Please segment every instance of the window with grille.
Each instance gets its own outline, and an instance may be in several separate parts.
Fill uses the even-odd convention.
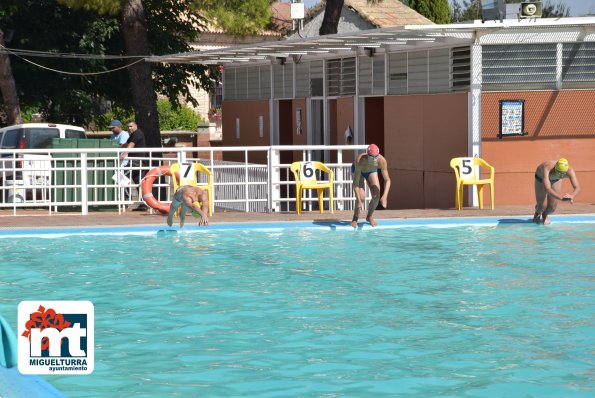
[[[362,56],[358,58],[359,64],[358,76],[359,78],[359,95],[384,95],[385,77],[385,64],[383,55],[376,55],[372,57],[366,56]]]
[[[451,79],[451,85],[452,91],[468,91],[470,87],[471,73],[470,74],[471,64],[471,52],[470,47],[455,47],[451,49],[451,62],[450,69],[452,78]]]
[[[407,68],[408,53],[404,52],[402,53],[393,53],[389,54],[389,94],[395,95],[402,94],[407,94],[408,79]]]
[[[259,99],[271,99],[271,65],[261,65],[259,70],[260,78],[260,95]]]
[[[238,98],[236,98],[235,83],[235,68],[227,67],[226,66],[223,77],[224,78],[223,85],[223,92],[225,100],[234,100]]]
[[[595,42],[585,42],[583,43],[564,43],[562,46],[562,87],[569,88],[591,88],[595,86]]]
[[[328,96],[352,95],[355,94],[356,68],[354,56],[351,58],[346,58],[327,61],[327,67],[326,71]]]
[[[273,66],[273,70],[274,98],[293,98],[293,64],[286,64],[282,65],[274,64]]]
[[[313,97],[319,97],[324,95],[324,83],[323,85],[324,77],[324,63],[321,59],[317,61],[311,61],[310,64],[309,76],[310,80],[310,92]]]
[[[502,45],[482,45],[482,89],[487,91],[491,90],[518,89],[551,89],[556,87],[556,62],[557,56],[556,44],[524,44]]]

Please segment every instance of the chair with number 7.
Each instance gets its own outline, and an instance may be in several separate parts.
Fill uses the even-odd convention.
[[[331,169],[321,162],[316,161],[298,162],[291,163],[290,169],[294,176],[296,184],[296,212],[301,215],[302,205],[302,200],[303,190],[309,189],[312,190],[317,190],[317,194],[320,213],[323,213],[323,207],[324,193],[325,189],[329,189],[329,204],[330,212],[334,214],[334,198],[333,193],[334,173]],[[328,181],[319,181],[318,178],[322,177],[322,173],[328,174]]]
[[[193,185],[207,191],[209,202],[209,216],[212,216],[214,208],[213,195],[213,174],[207,167],[200,163],[175,163],[170,166],[169,171],[172,177],[174,192],[178,189],[179,186],[186,185]],[[197,173],[205,173],[207,182],[198,182],[197,177]]]
[[[473,185],[477,186],[478,194],[479,208],[483,210],[483,187],[490,184],[491,207],[494,211],[494,168],[484,160],[478,157],[457,157],[450,160],[450,167],[455,171],[456,179],[456,208],[460,211],[463,207],[463,193],[465,185]]]

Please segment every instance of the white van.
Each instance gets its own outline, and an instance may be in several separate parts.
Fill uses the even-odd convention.
[[[0,186],[4,187],[11,186],[11,189],[3,189],[0,198],[3,202],[8,195],[8,202],[25,201],[24,194],[27,187],[48,186],[50,181],[50,156],[38,154],[22,154],[16,162],[13,161],[15,155],[3,152],[0,156]],[[0,128],[0,149],[41,149],[52,148],[52,138],[86,138],[85,130],[81,127],[61,124],[41,123],[27,123]],[[14,190],[20,186],[24,189],[19,189],[20,195],[14,195]]]

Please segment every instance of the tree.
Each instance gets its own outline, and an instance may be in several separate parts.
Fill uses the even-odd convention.
[[[161,147],[161,140],[156,102],[157,98],[154,88],[151,64],[144,62],[140,62],[130,65],[127,69],[130,80],[131,93],[134,105],[136,122],[142,129],[145,134],[148,147]],[[146,56],[150,54],[150,49],[144,8],[141,0],[121,0],[121,26],[126,54],[130,56]]]
[[[319,31],[319,35],[336,34],[338,31],[338,26],[342,10],[344,4],[344,0],[326,0],[325,10],[322,23]]]
[[[222,28],[228,34],[240,37],[259,34],[271,21],[272,12],[270,7],[273,0],[195,0],[195,8],[200,13],[204,13],[213,24]]]
[[[3,50],[4,44],[4,33],[0,28],[0,93],[2,94],[4,105],[4,111],[6,115],[6,120],[8,125],[19,124],[23,121],[21,116],[19,100],[13,75],[12,73],[10,60],[8,54]]]
[[[206,65],[186,64],[149,64],[141,61],[145,56],[190,52],[190,43],[197,41],[201,31],[205,29],[207,14],[225,15],[219,25],[230,28],[238,35],[242,33],[242,22],[248,25],[245,31],[249,34],[264,27],[270,0],[127,0],[122,2],[118,0],[2,0],[3,5],[0,11],[0,26],[16,31],[11,47],[25,51],[16,56],[11,55],[16,86],[23,105],[40,110],[48,120],[85,125],[107,111],[106,102],[114,107],[138,111],[137,121],[154,146],[160,143],[159,132],[153,120],[143,118],[155,118],[154,101],[157,94],[165,95],[174,106],[178,106],[181,97],[197,106],[190,90],[192,86],[209,90],[213,87],[212,77],[217,76],[217,70],[210,70]],[[124,35],[134,35],[144,28],[147,40],[140,49],[141,39],[125,40]],[[123,25],[124,17],[122,4],[128,5],[127,27]],[[33,58],[29,51],[40,51],[42,58]],[[235,9],[241,16],[232,18]],[[85,54],[85,56],[68,56],[68,54]],[[143,7],[143,13],[139,13],[139,6]],[[125,58],[114,58],[116,54]],[[132,71],[129,77],[127,69]]]
[[[449,5],[447,0],[408,0],[408,6],[422,15],[429,19],[435,23],[440,24],[445,24],[450,22],[451,18],[451,13]]]

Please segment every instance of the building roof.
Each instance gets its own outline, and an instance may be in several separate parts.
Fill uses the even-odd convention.
[[[310,58],[351,56],[367,47],[372,47],[382,51],[408,51],[480,44],[551,43],[562,41],[578,42],[585,41],[595,42],[595,17],[576,17],[574,18],[539,18],[535,20],[520,20],[488,21],[484,23],[477,21],[467,23],[442,25],[438,24],[397,26],[329,35],[243,45],[218,50],[193,52],[150,57],[145,59],[149,62],[216,64],[237,64],[275,62],[278,57],[301,56],[305,59]]]
[[[345,0],[344,6],[347,7],[360,16],[360,17],[378,28],[395,26],[412,25],[433,24],[432,21],[405,5],[400,0],[383,0],[382,2],[375,4],[370,3],[366,0]]]
[[[275,2],[271,4],[272,18],[272,24],[278,32],[286,31],[292,28],[293,23],[291,17],[291,4],[282,2]]]

